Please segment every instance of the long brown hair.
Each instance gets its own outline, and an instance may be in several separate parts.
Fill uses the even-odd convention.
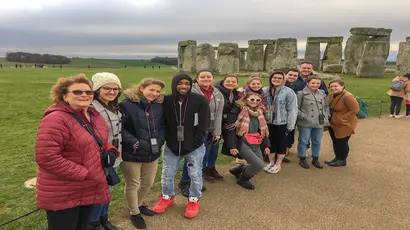
[[[108,104],[104,103],[100,98],[99,94],[99,90],[101,89],[100,87],[98,90],[94,91],[94,100],[96,100],[106,109],[114,113],[118,113],[119,109],[119,97],[121,96],[121,92],[119,92],[115,99],[113,101],[109,101]]]

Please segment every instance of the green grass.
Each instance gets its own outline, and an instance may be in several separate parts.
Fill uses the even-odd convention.
[[[28,179],[36,176],[36,164],[34,158],[34,148],[38,124],[45,109],[50,105],[49,94],[50,88],[57,78],[84,72],[89,77],[97,71],[111,71],[119,76],[123,84],[124,89],[146,77],[154,77],[164,80],[167,84],[166,92],[170,93],[170,80],[177,72],[169,67],[158,69],[146,69],[140,68],[114,69],[80,69],[74,68],[52,69],[16,69],[6,68],[0,69],[0,101],[2,105],[0,116],[0,176],[1,191],[0,202],[0,224],[30,211],[36,208],[35,190],[26,189],[23,184]],[[386,92],[394,75],[390,74],[383,78],[375,79],[362,79],[346,75],[342,75],[346,82],[348,90],[367,101],[370,107],[370,115],[375,116],[379,115],[380,100],[384,101],[382,107],[386,114],[389,104]],[[46,229],[45,213],[41,211],[7,226],[2,229]],[[118,185],[114,190],[111,213],[123,205],[123,185]],[[227,163],[233,159],[223,156],[218,158],[218,164]],[[158,170],[154,189],[159,189],[160,170]],[[240,78],[241,85],[245,82],[246,78]],[[267,79],[264,79],[264,84],[267,85]],[[219,75],[216,79],[222,79]]]

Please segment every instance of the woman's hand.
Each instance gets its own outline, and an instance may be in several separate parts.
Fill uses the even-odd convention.
[[[212,143],[215,144],[219,141],[221,136],[219,135],[215,136],[214,136],[212,140]]]
[[[230,151],[231,155],[235,156],[239,153],[238,149],[234,148],[232,149],[230,149]]]
[[[267,155],[271,154],[270,153],[270,148],[268,147],[266,147],[264,153]]]

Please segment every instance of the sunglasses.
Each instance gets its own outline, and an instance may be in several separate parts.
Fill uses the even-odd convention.
[[[86,91],[80,90],[71,90],[73,91],[68,91],[68,93],[72,93],[77,96],[79,96],[83,94],[84,93],[89,96],[93,95],[94,93],[93,91],[89,90],[84,90]]]
[[[121,89],[117,87],[117,88],[106,87],[102,87],[103,90],[107,91],[111,91],[111,90],[115,92],[120,90]]]
[[[253,102],[259,102],[262,100],[259,98],[247,98],[248,101]]]

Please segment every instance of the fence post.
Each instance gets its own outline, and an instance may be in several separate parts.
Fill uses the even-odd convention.
[[[380,110],[379,114],[379,118],[381,118],[382,114],[383,106],[383,100],[380,100],[380,108],[379,112]]]

